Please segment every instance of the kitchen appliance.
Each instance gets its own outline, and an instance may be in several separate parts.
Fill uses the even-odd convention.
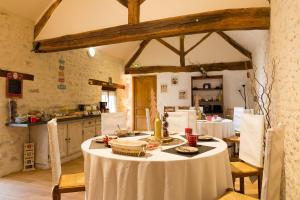
[[[107,111],[107,102],[101,102],[99,103],[100,105],[100,110],[103,114],[104,113]]]

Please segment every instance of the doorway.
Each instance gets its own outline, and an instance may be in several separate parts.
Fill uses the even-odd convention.
[[[157,77],[155,76],[140,76],[138,77],[133,77],[133,88],[134,110],[134,130],[140,131],[144,131],[147,130],[146,119],[146,113],[145,108],[150,108],[151,98],[151,90],[153,90],[156,98],[157,98]],[[152,125],[151,128],[153,127]]]

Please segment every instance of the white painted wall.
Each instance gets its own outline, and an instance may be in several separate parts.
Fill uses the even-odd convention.
[[[163,73],[157,74],[157,102],[158,110],[162,113],[164,106],[191,106],[191,100],[192,96],[191,87],[191,76],[199,76],[202,75],[198,72],[188,73],[182,72],[184,73]],[[247,82],[247,71],[226,71],[220,72],[212,72],[208,75],[223,75],[224,108],[232,108],[236,106],[244,106],[243,100],[237,90],[241,87],[241,83]],[[186,99],[179,99],[179,94],[178,94],[180,90],[187,90],[187,95]],[[168,84],[168,93],[162,93],[160,88],[161,84]],[[171,85],[171,77],[176,76],[178,77],[178,85]],[[248,92],[249,95],[248,100],[252,101],[250,93]]]

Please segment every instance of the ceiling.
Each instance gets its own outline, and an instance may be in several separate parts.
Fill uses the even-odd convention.
[[[70,34],[125,24],[127,24],[127,8],[123,6],[116,0],[63,0],[53,13],[51,17],[41,32],[37,39],[45,39]],[[140,16],[141,22],[146,21],[170,17],[222,9],[235,8],[260,7],[265,7],[269,6],[268,0],[190,0],[186,1],[178,0],[146,0],[141,6],[141,12]],[[31,20],[36,23],[46,10],[56,0],[0,0],[0,7],[13,13]],[[214,55],[214,49],[224,48],[221,54],[225,60],[239,59],[244,60],[243,56],[234,49],[225,44],[224,41],[217,37],[212,35],[207,41],[201,45],[187,56],[189,58],[188,62],[199,62],[197,59],[210,61],[219,59],[209,58]],[[138,47],[140,42],[128,42],[126,43],[96,47],[100,50],[126,61],[130,58]],[[235,31],[233,32],[228,32],[228,34],[251,50],[252,46],[256,43],[257,39],[263,35],[265,31]],[[171,57],[165,61],[172,60],[172,56],[169,55],[169,51],[163,46],[152,41],[141,56],[139,62],[149,63],[146,58],[150,59],[152,54],[160,51],[165,53],[165,57]],[[187,48],[203,36],[199,35],[189,36],[185,39]],[[165,39],[177,48],[179,48],[175,38]],[[203,51],[212,53],[211,56],[203,55]],[[149,56],[144,54],[148,52]]]

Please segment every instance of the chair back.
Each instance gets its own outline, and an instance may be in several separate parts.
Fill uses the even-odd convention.
[[[280,200],[280,188],[281,184],[282,170],[284,159],[284,126],[280,124],[274,129],[270,129],[267,131],[265,152],[264,165],[262,185],[262,189],[261,198],[263,200]]]
[[[263,149],[264,127],[264,115],[243,114],[241,119],[240,134],[240,141],[239,158],[247,163],[252,165],[256,167],[262,168],[263,166]]]
[[[194,132],[195,130],[196,132],[196,111],[194,110],[190,110],[188,111],[184,111],[168,112],[168,116],[167,120],[168,124],[168,131],[171,133],[183,133],[185,132],[185,128],[192,128]]]
[[[101,134],[103,135],[110,134],[114,134],[116,130],[120,129],[118,128],[125,129],[127,128],[126,123],[126,113],[122,112],[118,112],[116,113],[102,113],[101,116]]]
[[[234,107],[233,120],[233,127],[235,131],[240,131],[240,129],[241,117],[245,110],[243,107]]]
[[[51,163],[52,175],[52,185],[54,186],[59,184],[59,182],[61,174],[61,165],[60,154],[58,137],[57,122],[57,120],[55,119],[50,120],[47,125],[48,130],[49,146]]]

